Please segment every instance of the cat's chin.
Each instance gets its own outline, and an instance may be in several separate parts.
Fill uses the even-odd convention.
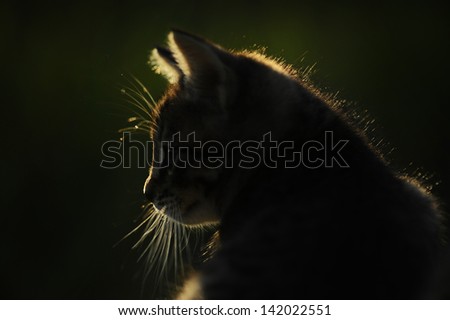
[[[196,201],[182,209],[181,217],[180,215],[178,221],[186,225],[194,226],[218,224],[220,221],[215,209],[208,202],[200,201]]]

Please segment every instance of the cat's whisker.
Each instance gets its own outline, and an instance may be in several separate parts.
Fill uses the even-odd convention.
[[[138,231],[138,230],[142,228],[142,226],[146,224],[151,217],[147,217],[137,226],[133,229],[121,239],[113,246],[115,247],[120,243],[131,236],[133,234]]]
[[[181,225],[181,223],[176,223],[176,233],[175,231],[176,241],[175,240],[176,247],[174,248],[175,258],[176,258],[175,265],[175,277],[179,269],[181,276],[184,276],[184,263],[182,254],[186,248],[187,246],[188,245],[183,246],[183,243],[181,243],[183,240],[183,236],[186,228]],[[178,204],[177,204],[175,209],[177,221],[181,221],[181,212]]]
[[[158,116],[158,111],[156,107],[156,102],[152,96],[147,88],[143,85],[141,81],[136,78],[135,76],[131,75],[133,78],[134,82],[128,79],[127,79],[130,84],[131,85],[132,85],[134,89],[130,88],[128,88],[131,92],[143,102],[148,110],[151,118],[154,118]],[[150,99],[150,101],[144,96],[147,95]]]
[[[189,245],[189,234],[194,230],[196,242],[198,242],[200,229],[192,229],[181,223],[182,217],[179,203],[174,198],[167,198],[162,201],[163,207],[159,210],[151,204],[144,206],[144,219],[130,234],[145,226],[145,230],[133,248],[146,244],[139,256],[137,260],[145,262],[143,277],[143,285],[151,278],[155,288],[159,288],[161,284],[167,285],[170,278],[177,286],[177,279],[183,278],[185,274],[185,263],[192,259],[191,249]],[[198,243],[194,246],[198,247]]]
[[[176,278],[176,271],[178,270],[179,266],[178,267],[179,261],[178,257],[179,253],[179,242],[178,244],[179,238],[179,234],[180,230],[179,225],[174,223],[174,246],[173,250],[174,254],[174,275]]]
[[[122,89],[122,93],[124,93],[130,100],[128,100],[128,102],[133,104],[136,107],[145,113],[150,119],[152,118],[151,109],[146,108],[132,93],[136,94],[133,89],[126,87],[126,89]]]
[[[144,115],[139,112],[140,110],[140,109],[136,104],[136,103],[131,100],[127,99],[125,99],[123,100],[127,103],[126,108],[132,112],[135,116],[128,119],[128,122],[131,122],[130,119],[133,118],[139,119],[146,120],[150,121],[149,116],[147,115]],[[132,107],[129,106],[131,105]],[[138,110],[135,109],[137,108]],[[145,112],[143,113],[145,114]],[[135,108],[132,108],[133,107]]]
[[[151,226],[147,229],[138,241],[133,247],[134,250],[136,248],[144,242],[149,234],[155,230],[158,225],[159,221],[160,220],[155,219],[155,221],[153,221]],[[149,243],[143,253],[143,254],[150,249],[155,238],[153,238]],[[140,256],[138,260],[142,258]]]
[[[164,253],[164,246],[166,242],[166,228],[167,220],[166,216],[161,215],[159,218],[159,223],[157,229],[155,229],[155,235],[153,239],[152,238],[152,243],[146,247],[151,249],[147,262],[150,264],[146,266],[148,267],[147,273],[149,273],[155,264],[153,262],[157,261],[161,261],[161,259]],[[165,270],[164,265],[156,274],[157,278],[159,278],[159,274]]]
[[[141,93],[141,89],[144,93],[149,90],[147,90],[147,89],[137,77],[132,74],[129,74],[129,77],[127,76],[124,77],[125,79],[128,83],[130,85],[134,88],[134,91],[139,93],[140,95]],[[156,102],[152,99],[151,98],[153,106],[156,105]]]
[[[152,277],[155,284],[155,290],[159,285],[159,281],[160,277],[159,274],[165,270],[160,269],[158,262],[160,258],[158,254],[160,252],[160,248],[159,247],[155,245],[154,247],[151,247],[151,249],[146,256],[147,258],[145,262],[144,274],[143,281],[143,288],[147,281],[147,280],[152,273],[153,271],[154,273]]]
[[[127,78],[126,79],[133,88],[127,88],[131,92],[127,95],[133,95],[133,98],[140,107],[137,108],[141,109],[141,108],[145,109],[149,119],[152,124],[151,131],[155,132],[158,128],[155,119],[159,118],[159,110],[156,106],[158,105],[149,91],[143,83],[132,74],[133,81]],[[138,98],[141,102],[137,101]]]
[[[157,105],[153,98],[149,93],[147,89],[137,77],[132,74],[130,74],[131,79],[127,78],[129,77],[125,77],[125,78],[130,85],[134,88],[134,93],[140,97],[149,107],[153,107]],[[148,101],[146,97],[145,97],[143,93],[147,93],[151,101]]]
[[[123,128],[118,131],[119,133],[130,132],[139,132],[148,133],[148,131],[143,128],[138,128],[140,127],[132,126],[134,127],[129,127]]]
[[[146,100],[142,101],[142,95],[127,87],[127,91],[125,91],[126,95],[133,101],[134,101],[136,107],[140,108],[139,109],[147,114],[149,118],[153,118],[152,107],[153,106],[149,106],[147,101]]]
[[[161,222],[160,221],[157,217],[151,217],[155,220],[151,221],[149,221],[148,226],[147,226],[145,231],[142,235],[140,239],[133,247],[134,249],[144,241],[146,240],[147,236],[153,232],[159,226]],[[149,247],[154,240],[155,239],[152,239],[149,245]]]
[[[155,125],[154,121],[150,120],[146,120],[144,116],[137,111],[138,110],[131,109],[131,113],[132,111],[136,116],[129,119],[128,122],[132,122],[135,121],[140,120],[139,124],[137,125],[127,127],[119,130],[120,133],[128,131],[133,131],[131,132],[138,131],[142,131],[147,134],[149,133],[149,130],[154,130]],[[129,101],[128,102],[128,103],[133,105],[133,102]],[[144,129],[148,128],[148,130]],[[132,119],[134,120],[129,120]]]
[[[173,224],[172,221],[168,220],[168,223],[164,224],[164,234],[167,235],[167,240],[162,242],[163,245],[161,253],[162,259],[162,270],[165,270],[167,266],[168,256],[169,250],[172,240],[172,228]]]
[[[141,87],[144,92],[145,93],[147,94],[151,101],[153,105],[154,106],[158,105],[157,104],[152,95],[151,95],[149,91],[142,83],[138,78],[133,75],[132,76],[135,82],[137,82]]]
[[[121,92],[129,98],[126,101],[137,109],[133,111],[138,117],[149,123],[150,131],[156,131],[157,127],[155,119],[158,117],[158,111],[156,107],[156,103],[145,86],[139,81],[135,79],[141,87],[140,89],[134,84],[131,80],[127,79],[128,81],[134,88],[127,86],[121,89]],[[149,101],[140,90],[143,90],[151,99]],[[145,116],[140,113],[143,112]]]

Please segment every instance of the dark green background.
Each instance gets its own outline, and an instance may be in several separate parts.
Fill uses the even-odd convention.
[[[135,225],[143,201],[141,190],[146,174],[146,169],[125,169],[107,170],[100,168],[102,142],[120,137],[116,130],[125,126],[129,112],[119,90],[127,83],[122,75],[133,74],[143,81],[157,98],[165,86],[164,80],[153,74],[146,64],[149,51],[154,45],[163,43],[170,27],[178,27],[204,36],[229,48],[249,48],[255,44],[267,47],[268,54],[282,57],[299,68],[317,63],[316,83],[332,92],[340,91],[339,97],[353,101],[355,109],[375,119],[376,137],[384,137],[383,149],[396,168],[412,173],[416,168],[436,183],[435,192],[445,205],[450,199],[450,131],[448,127],[449,26],[448,11],[436,1],[409,2],[379,1],[359,3],[332,1],[264,1],[190,2],[186,1],[88,1],[47,3],[18,1],[0,4],[1,109],[2,115],[0,254],[0,298],[141,298],[136,254],[129,252],[134,239],[112,246]],[[442,287],[449,293],[444,280]]]

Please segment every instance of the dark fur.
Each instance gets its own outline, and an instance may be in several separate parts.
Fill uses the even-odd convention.
[[[305,82],[297,78],[288,70],[281,72],[263,58],[255,58],[250,54],[228,52],[194,36],[175,31],[175,35],[208,48],[223,66],[225,77],[220,78],[213,67],[210,73],[200,73],[197,77],[207,77],[206,81],[199,83],[182,74],[159,104],[157,122],[160,128],[155,135],[155,140],[168,139],[172,133],[180,131],[184,134],[195,131],[200,140],[214,139],[225,143],[232,140],[260,139],[269,130],[277,141],[290,140],[299,145],[309,140],[323,141],[324,131],[332,131],[336,140],[342,139],[349,140],[342,154],[350,168],[328,168],[308,169],[302,166],[296,169],[272,169],[262,166],[251,170],[235,168],[210,170],[202,169],[175,169],[170,179],[163,169],[150,178],[151,201],[157,201],[158,195],[185,188],[195,188],[214,203],[220,222],[219,226],[221,242],[217,252],[200,270],[199,278],[204,299],[410,299],[430,297],[430,288],[439,248],[439,219],[435,202],[425,189],[409,178],[400,176],[393,172],[367,142],[363,134],[352,127],[347,120]],[[214,90],[220,85],[226,92],[225,106],[219,108],[220,100]],[[159,50],[175,68],[177,62],[169,49]]]

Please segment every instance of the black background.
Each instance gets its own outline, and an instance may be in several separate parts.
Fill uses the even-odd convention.
[[[0,3],[1,110],[2,114],[0,257],[0,298],[83,298],[122,299],[147,297],[141,294],[136,256],[130,249],[135,238],[114,246],[136,223],[143,200],[141,190],[147,170],[138,168],[108,170],[100,168],[101,146],[105,141],[119,138],[118,129],[127,125],[126,118],[131,114],[119,90],[128,83],[124,79],[132,74],[145,83],[154,96],[160,97],[166,82],[147,67],[148,53],[154,45],[163,43],[172,26],[205,36],[227,48],[250,48],[255,44],[267,47],[267,54],[283,57],[298,68],[317,64],[314,78],[321,87],[333,92],[339,91],[339,97],[353,102],[355,110],[376,120],[374,137],[384,137],[382,148],[395,168],[411,173],[418,172],[428,177],[445,208],[450,199],[450,143],[448,90],[449,28],[448,11],[438,2],[429,1],[411,2],[381,1],[357,3],[337,1],[251,1],[247,2],[129,1],[26,2],[17,1]],[[443,297],[449,297],[450,280],[442,283]]]

